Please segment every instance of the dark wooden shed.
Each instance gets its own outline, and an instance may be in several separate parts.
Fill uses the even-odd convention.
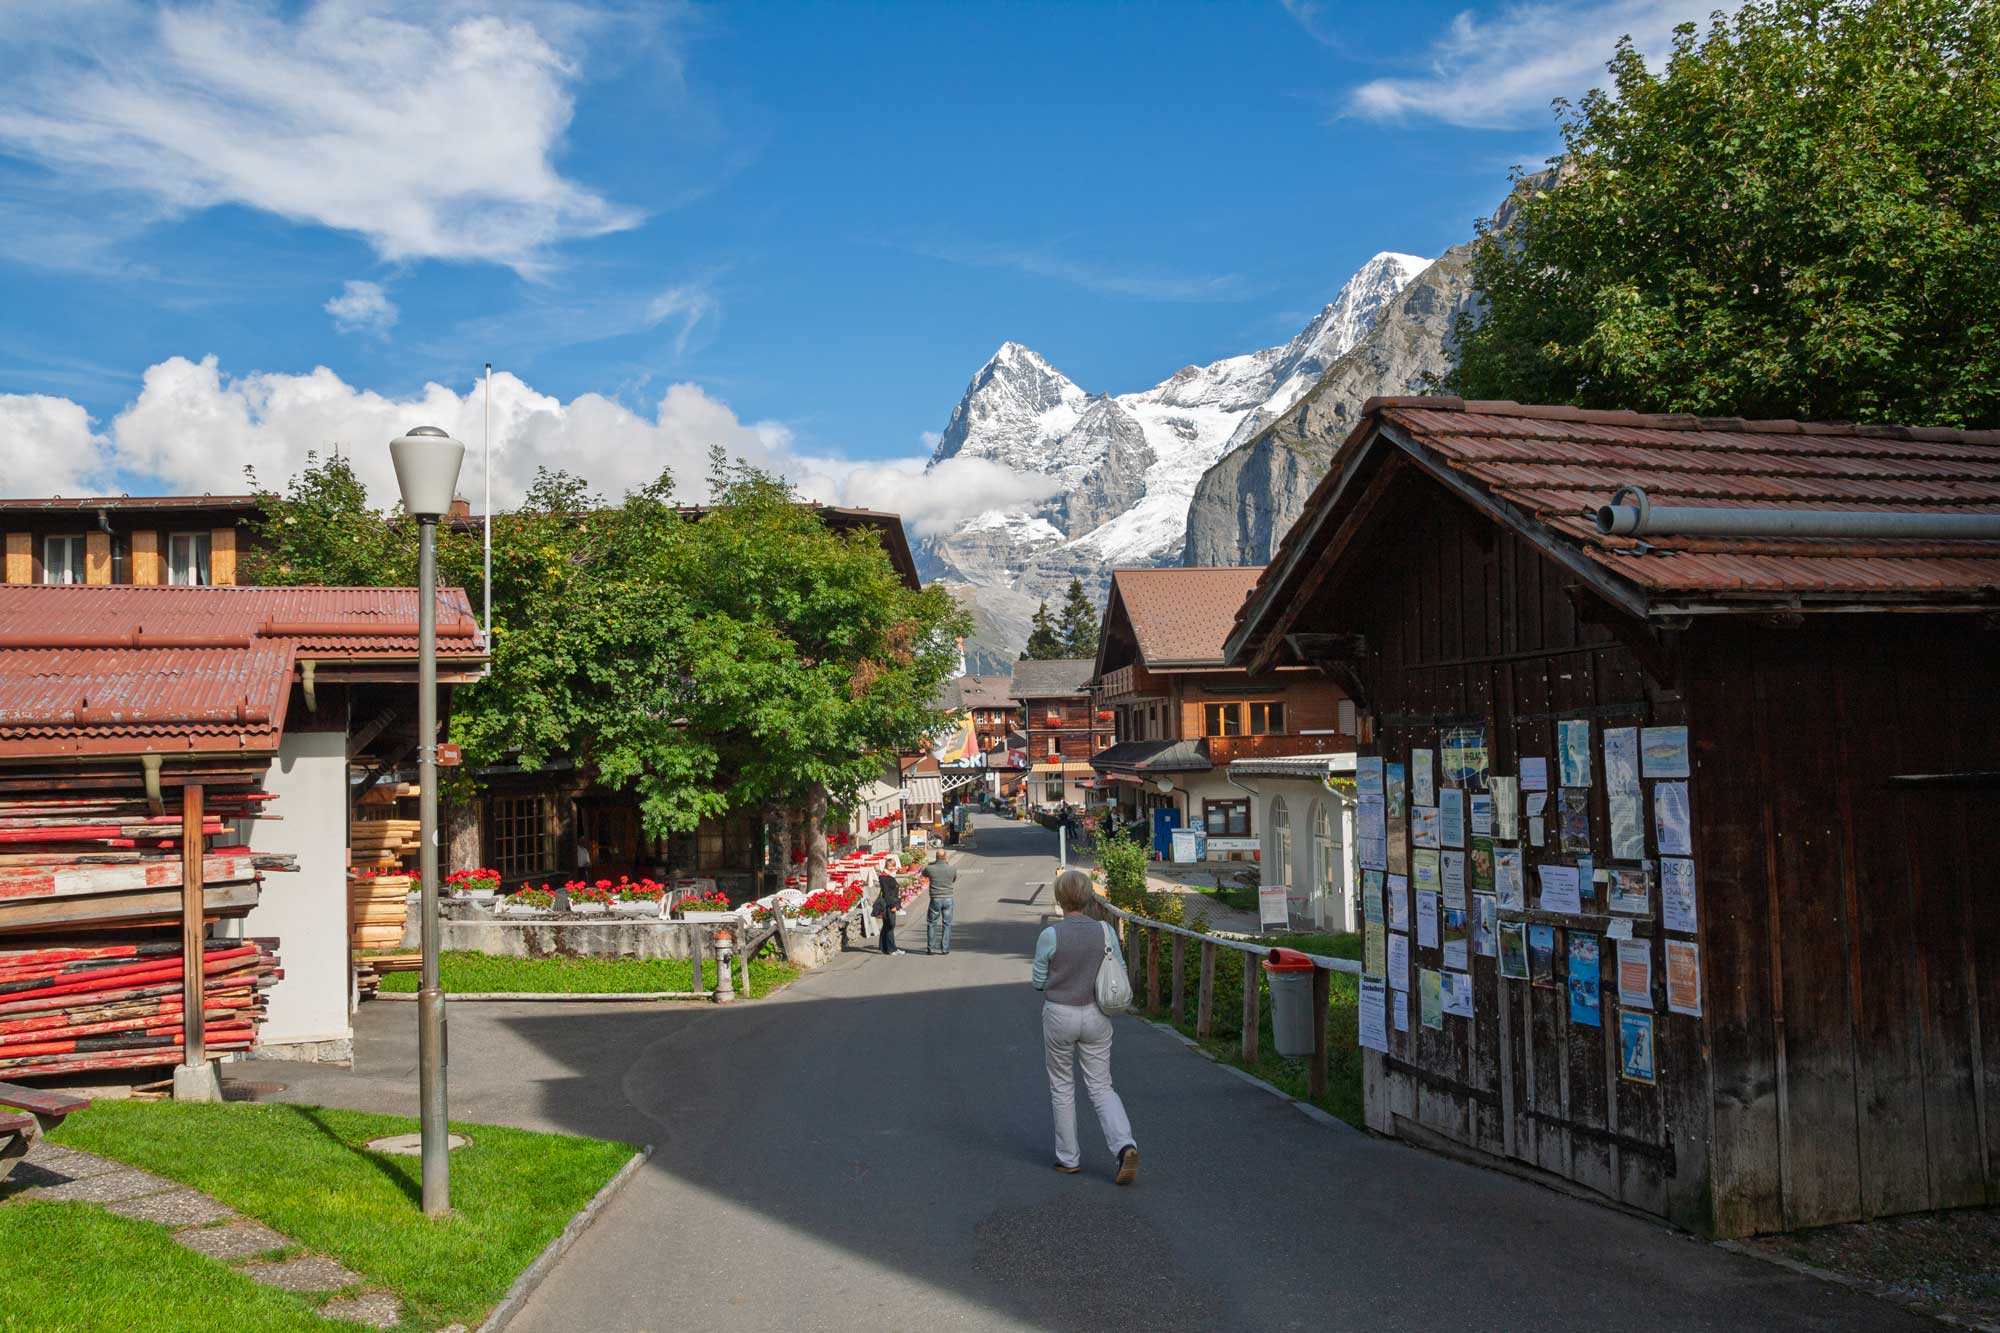
[[[2000,827],[2000,540],[1970,536],[1600,535],[1593,516],[1617,498],[1654,515],[1694,507],[1745,510],[1748,527],[1805,511],[1831,529],[1862,513],[2000,515],[2000,433],[1762,422],[1408,398],[1373,400],[1239,617],[1229,649],[1246,668],[1315,663],[1346,685],[1371,721],[1387,777],[1370,928],[1390,947],[1368,951],[1373,970],[1408,961],[1380,990],[1387,1050],[1366,1053],[1367,1123],[1376,1131],[1554,1176],[1706,1234],[1732,1236],[2000,1199],[2000,859],[1982,837]],[[1479,804],[1494,803],[1487,864],[1501,863],[1495,907],[1470,900],[1469,1017],[1445,959],[1452,929],[1426,948],[1418,887],[1398,910],[1395,875],[1412,875],[1436,817],[1416,803],[1418,751],[1430,752],[1448,853],[1452,803],[1466,804],[1465,871],[1477,899]],[[1541,846],[1518,787],[1512,830],[1499,824],[1512,784],[1532,779],[1536,760],[1549,769]],[[1588,784],[1564,788],[1564,736],[1587,740]],[[1455,1012],[1421,1013],[1429,972]],[[1693,893],[1668,914],[1662,878],[1681,888],[1692,871]],[[1550,943],[1514,978],[1518,941]],[[1519,906],[1507,907],[1510,852],[1522,867]],[[1685,856],[1662,855],[1662,826],[1689,841]],[[1589,859],[1573,908],[1560,890]],[[1407,1028],[1394,1021],[1398,987],[1407,987]],[[1686,777],[1670,729],[1685,726]]]

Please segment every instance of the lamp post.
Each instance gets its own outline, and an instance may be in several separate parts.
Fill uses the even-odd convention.
[[[445,1062],[445,1006],[439,971],[437,766],[436,531],[439,518],[450,509],[465,447],[437,427],[420,426],[391,441],[390,448],[405,510],[419,523],[419,655],[418,747],[420,786],[420,850],[421,974],[418,1001],[422,1209],[429,1216],[445,1215],[450,1210]]]

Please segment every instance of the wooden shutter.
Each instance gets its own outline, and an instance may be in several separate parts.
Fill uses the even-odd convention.
[[[232,585],[236,583],[236,531],[233,527],[212,529],[211,534],[210,561],[210,582],[215,585]]]
[[[86,533],[85,583],[93,585],[107,585],[111,583],[112,566],[111,555],[111,534],[99,529]]]
[[[33,535],[25,532],[10,532],[5,535],[5,582],[9,584],[30,584],[34,580]]]
[[[135,531],[131,537],[131,580],[136,585],[154,586],[163,582],[159,543],[159,533],[155,531]]]

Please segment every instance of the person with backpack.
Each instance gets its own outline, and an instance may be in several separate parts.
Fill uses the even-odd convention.
[[[1032,984],[1045,995],[1042,1023],[1054,1118],[1056,1169],[1072,1175],[1081,1170],[1075,1111],[1075,1066],[1080,1066],[1085,1088],[1106,1141],[1117,1161],[1116,1184],[1129,1186],[1137,1176],[1138,1150],[1125,1109],[1111,1081],[1110,1059],[1113,1030],[1105,1008],[1120,1009],[1131,1002],[1130,982],[1115,931],[1087,914],[1096,892],[1087,872],[1070,867],[1055,879],[1054,897],[1064,914],[1061,921],[1044,929],[1038,941],[1031,970]]]
[[[880,949],[884,955],[899,955],[905,952],[896,947],[894,931],[901,904],[901,888],[896,876],[885,863],[878,876],[878,894],[872,912],[880,921]]]

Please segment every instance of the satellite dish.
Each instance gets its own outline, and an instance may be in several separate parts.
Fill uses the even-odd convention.
[[[1155,778],[1154,786],[1160,794],[1171,794],[1175,789],[1173,779],[1166,777]]]

